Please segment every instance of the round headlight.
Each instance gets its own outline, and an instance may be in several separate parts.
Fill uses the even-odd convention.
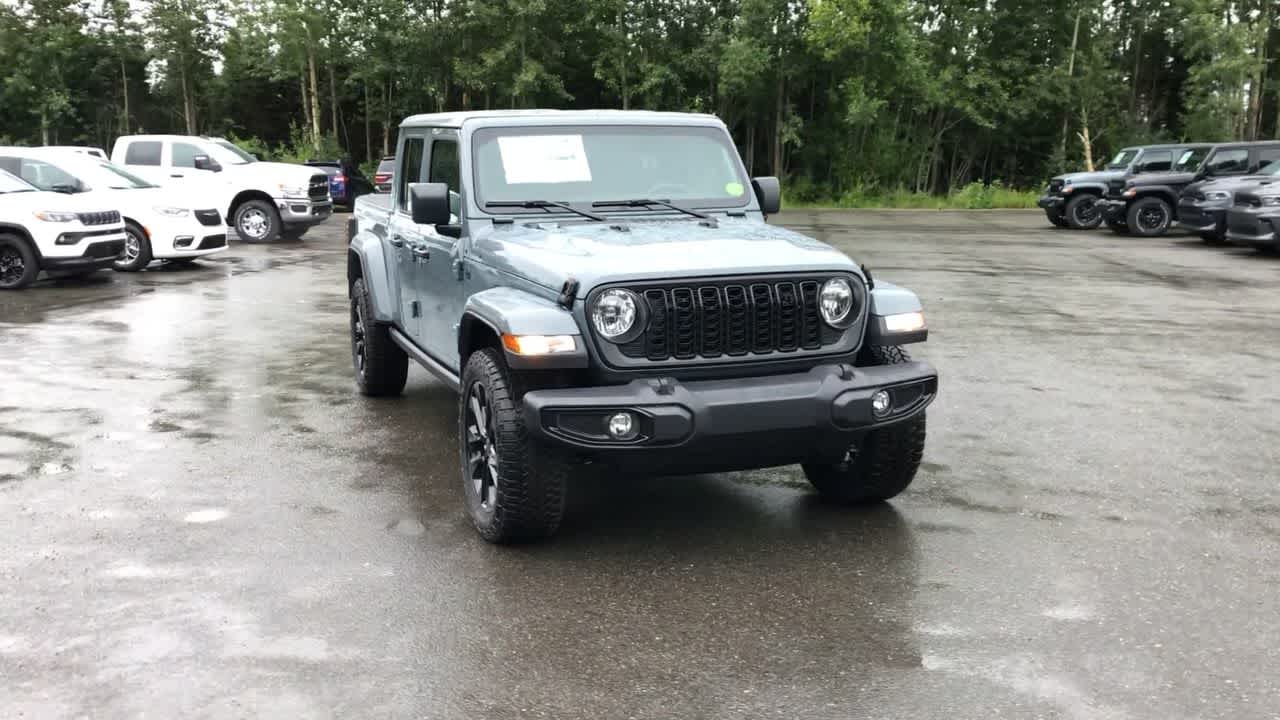
[[[856,315],[853,311],[854,307],[854,294],[849,281],[843,278],[833,278],[825,283],[821,289],[819,301],[821,313],[824,321],[833,327],[841,328],[846,327],[853,320]]]
[[[601,337],[611,341],[618,342],[636,326],[639,310],[639,304],[637,296],[629,290],[621,289],[607,289],[596,298],[591,311],[591,317],[594,327]]]

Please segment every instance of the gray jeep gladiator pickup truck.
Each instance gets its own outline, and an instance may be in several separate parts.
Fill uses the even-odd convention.
[[[399,395],[411,358],[458,392],[458,456],[466,508],[481,537],[493,542],[526,540],[554,534],[564,513],[566,478],[580,464],[668,475],[798,464],[821,494],[844,503],[877,502],[896,496],[914,479],[926,441],[925,410],[937,392],[937,373],[927,363],[911,361],[902,346],[928,338],[922,308],[915,294],[880,280],[830,245],[764,222],[781,207],[776,178],[749,178],[724,123],[712,116],[628,111],[501,111],[410,116],[401,125],[390,195],[360,196],[348,225],[351,346],[358,389],[370,397]]]

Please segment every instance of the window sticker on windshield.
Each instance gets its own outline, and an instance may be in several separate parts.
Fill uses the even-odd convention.
[[[1188,150],[1183,153],[1177,164],[1185,164],[1191,157],[1194,151],[1195,150]]]
[[[501,136],[497,140],[507,184],[591,182],[592,178],[586,157],[581,135]]]
[[[735,182],[730,182],[725,185],[725,190],[728,195],[732,197],[739,197],[743,195],[745,191],[744,187],[741,183]]]

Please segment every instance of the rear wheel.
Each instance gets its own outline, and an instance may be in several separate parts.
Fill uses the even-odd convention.
[[[923,455],[926,436],[926,416],[922,413],[912,419],[868,432],[847,449],[843,457],[828,463],[804,463],[802,467],[808,480],[826,498],[845,504],[857,504],[883,501],[895,497],[907,488],[915,477]],[[864,349],[859,365],[887,365],[909,362],[909,354],[899,346],[871,346]]]
[[[1089,230],[1097,228],[1103,220],[1097,196],[1085,193],[1072,197],[1065,207],[1065,219],[1073,229],[1082,229]]]
[[[113,262],[113,269],[122,272],[136,272],[146,267],[152,260],[152,249],[146,233],[141,227],[132,222],[125,222],[125,249],[119,257]]]
[[[26,240],[13,234],[5,233],[0,235],[0,290],[22,289],[34,282],[39,272],[39,266],[35,254]]]
[[[526,432],[521,404],[523,392],[519,374],[508,369],[499,352],[489,347],[472,353],[462,374],[459,416],[460,459],[467,510],[476,529],[485,540],[496,543],[508,543],[549,537],[558,529],[565,510],[565,487],[571,466],[562,454],[539,443]]]
[[[408,358],[404,350],[396,344],[390,335],[389,327],[376,322],[370,297],[363,279],[356,279],[351,288],[350,311],[350,327],[353,363],[357,386],[361,393],[367,396],[392,396],[401,394],[407,380]]]
[[[1173,219],[1172,209],[1168,202],[1158,197],[1145,197],[1137,200],[1130,204],[1127,214],[1127,226],[1133,234],[1145,237],[1151,237],[1165,235]]]

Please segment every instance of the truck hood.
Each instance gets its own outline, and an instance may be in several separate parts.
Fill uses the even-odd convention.
[[[280,184],[306,187],[313,175],[324,173],[306,166],[284,163],[260,161],[238,165],[226,165],[221,174],[269,187],[273,195]]]
[[[1188,193],[1211,191],[1221,191],[1234,192],[1246,188],[1267,185],[1280,181],[1280,177],[1273,175],[1245,175],[1211,179],[1195,182],[1187,186],[1184,191]]]
[[[1109,180],[1121,178],[1125,176],[1126,172],[1122,170],[1114,171],[1074,172],[1055,176],[1052,180],[1059,180],[1065,183],[1078,184],[1096,184],[1105,185]]]
[[[611,223],[552,222],[528,224],[492,225],[477,232],[472,249],[486,265],[522,277],[544,287],[558,290],[569,277],[579,281],[580,297],[597,284],[628,280],[791,272],[843,270],[859,273],[857,265],[847,256],[824,243],[783,228],[744,218],[719,218],[717,227],[708,227],[694,219],[650,218],[643,220],[616,220]]]

